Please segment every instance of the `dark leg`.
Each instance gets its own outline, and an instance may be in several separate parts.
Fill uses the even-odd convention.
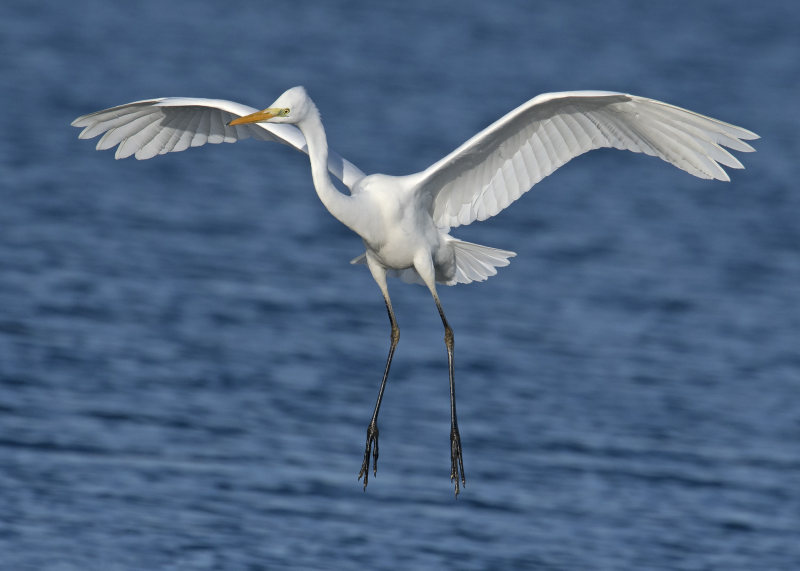
[[[394,352],[399,340],[399,331],[390,300],[388,295],[384,295],[386,305],[391,325],[391,343],[379,392],[372,417],[367,429],[367,434],[364,458],[361,469],[358,476],[359,481],[363,477],[364,490],[368,483],[368,476],[370,465],[370,457],[372,455],[373,475],[376,475],[378,458],[378,437],[379,433],[377,425],[377,419],[386,384]]]
[[[460,491],[459,482],[465,487],[465,477],[460,437],[457,420],[454,377],[454,337],[453,332],[447,321],[442,307],[437,295],[434,292],[434,298],[443,324],[445,329],[445,340],[448,356],[450,392],[451,424],[451,432],[450,436],[451,448],[451,481],[453,481],[455,486],[455,494],[457,497]]]

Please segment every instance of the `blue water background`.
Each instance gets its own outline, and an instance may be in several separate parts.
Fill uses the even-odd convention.
[[[795,1],[428,2],[60,1],[3,0],[0,14],[0,570],[295,569],[664,569],[787,570],[800,569],[800,101],[800,5]],[[389,329],[382,300],[366,269],[347,264],[363,250],[360,241],[326,212],[313,192],[306,157],[283,146],[252,141],[194,149],[141,162],[96,152],[68,123],[79,114],[158,95],[227,98],[261,107],[297,83],[307,86],[323,114],[331,146],[367,172],[406,174],[425,168],[500,115],[542,91],[606,88],[651,96],[752,129],[763,136],[729,184],[696,179],[652,158],[602,150],[571,162],[493,220],[454,231],[458,237],[519,252],[510,266],[484,284],[441,289],[442,300],[456,336],[457,391],[468,487],[456,502],[449,479],[447,365],[439,317],[425,288],[390,283],[402,334],[380,420],[380,468],[365,494],[355,479],[388,345]]]

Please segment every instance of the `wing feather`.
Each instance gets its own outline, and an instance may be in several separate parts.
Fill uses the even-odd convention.
[[[255,112],[255,108],[225,100],[194,98],[161,98],[138,101],[100,111],[79,117],[72,122],[73,127],[84,127],[78,138],[88,139],[102,135],[97,144],[98,151],[116,147],[115,158],[125,158],[133,155],[140,160],[171,152],[177,152],[206,144],[231,143],[248,138],[283,143],[307,154],[306,142],[301,132],[294,125],[261,123],[230,126],[228,121]],[[364,172],[336,153],[330,150],[328,164],[330,172],[352,189],[357,181],[364,177]]]
[[[177,145],[181,138],[183,132],[188,128],[192,118],[191,114],[180,114],[174,118],[164,120],[165,129],[161,135],[155,140],[149,144],[148,153],[155,153],[148,156],[142,155],[142,157],[136,156],[137,159],[142,159],[151,158],[156,155],[163,154],[175,150]]]
[[[724,147],[737,151],[748,152],[755,150],[743,140],[759,138],[756,134],[742,128],[655,100],[616,92],[576,91],[540,95],[507,114],[421,173],[411,176],[418,192],[425,193],[435,222],[442,227],[452,227],[491,217],[505,208],[542,179],[570,160],[590,150],[605,147],[627,150],[658,157],[697,177],[724,180],[730,180],[722,165],[731,168],[742,168],[742,164]]]
[[[748,152],[754,151],[752,147],[728,135],[723,132],[719,132],[716,137],[710,136],[708,131],[701,129],[695,122],[674,121],[672,125],[673,129],[679,129],[693,136],[696,141],[702,146],[712,159],[729,167],[739,169],[744,168],[742,164],[721,145],[723,145],[733,149]]]
[[[195,113],[193,114],[187,114],[188,120],[186,123],[185,130],[181,133],[179,138],[173,149],[166,150],[166,152],[180,152],[190,148],[193,137],[202,117],[202,113]]]
[[[119,159],[128,157],[134,154],[144,145],[153,139],[161,129],[157,118],[147,117],[150,122],[134,133],[124,138],[120,143],[115,154],[115,158]]]
[[[205,145],[208,141],[208,136],[210,132],[210,112],[203,112],[201,115],[197,130],[195,132],[191,142],[191,147],[195,147]]]
[[[153,122],[153,118],[146,114],[138,113],[140,114],[131,114],[129,117],[125,117],[126,121],[123,126],[111,126],[108,130],[99,140],[96,147],[97,150],[104,150],[112,148],[122,142],[126,137],[135,132],[146,127]]]
[[[213,110],[209,115],[209,128],[208,143],[213,144],[218,144],[225,141],[224,123],[222,121],[219,111]]]

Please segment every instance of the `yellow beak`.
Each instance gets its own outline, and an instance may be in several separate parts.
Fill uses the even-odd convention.
[[[268,121],[270,119],[278,115],[281,110],[277,108],[268,108],[245,116],[237,118],[229,122],[228,125],[235,125]]]

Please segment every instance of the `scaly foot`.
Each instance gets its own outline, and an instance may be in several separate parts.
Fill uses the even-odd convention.
[[[466,487],[460,436],[457,425],[453,424],[451,428],[451,433],[450,437],[451,443],[451,481],[453,481],[455,486],[455,494],[457,498],[460,491],[459,480],[462,486]]]
[[[367,436],[363,463],[357,479],[360,480],[363,478],[364,491],[368,483],[368,475],[370,467],[370,456],[372,457],[373,471],[373,475],[376,475],[378,458],[378,429],[377,425],[374,421],[369,424],[367,431]]]

